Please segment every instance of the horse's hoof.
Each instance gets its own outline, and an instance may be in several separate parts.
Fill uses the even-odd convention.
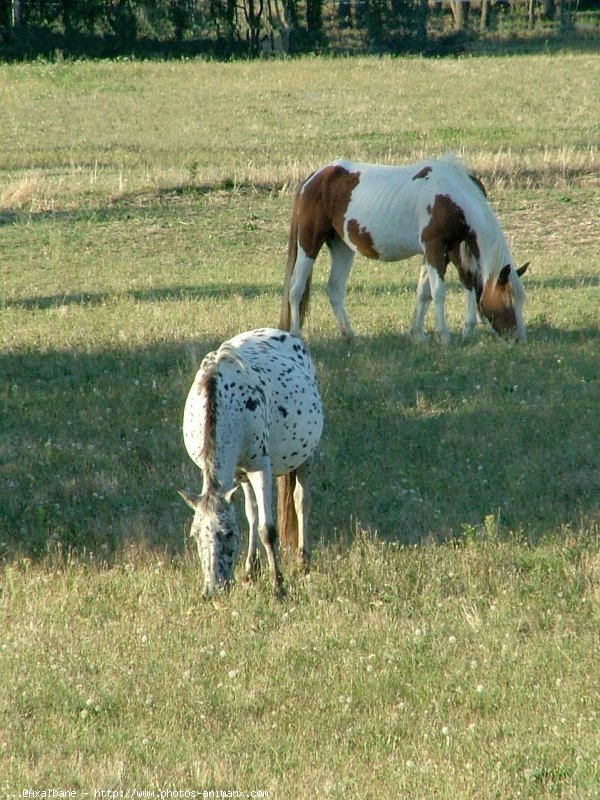
[[[427,335],[422,331],[414,330],[416,329],[411,329],[408,333],[409,337],[414,341],[418,343],[427,343],[428,339]]]
[[[247,560],[246,562],[244,580],[248,583],[254,583],[257,579],[260,574],[261,570],[261,563],[257,554],[251,560]]]
[[[297,550],[296,560],[298,569],[303,573],[306,574],[309,572],[310,568],[311,557],[309,551],[303,549]]]

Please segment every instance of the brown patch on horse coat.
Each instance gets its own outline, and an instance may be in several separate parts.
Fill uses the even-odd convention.
[[[296,209],[298,229],[298,243],[309,257],[315,259],[324,243],[335,234],[343,239],[343,227],[345,214],[353,191],[360,181],[360,172],[351,172],[340,165],[332,164],[322,169],[306,181],[297,197]],[[360,238],[365,241],[364,233]]]
[[[516,326],[516,315],[512,302],[512,298],[510,286],[508,282],[502,283],[489,279],[484,287],[479,303],[480,310],[489,321],[496,332],[502,334],[514,329]]]
[[[478,282],[478,273],[471,272],[462,262],[460,251],[460,243],[448,251],[448,256],[456,268],[461,282],[464,287],[469,290],[477,290],[479,285]],[[475,258],[479,258],[479,250],[476,238],[469,242],[469,246]]]
[[[430,217],[428,224],[424,227],[421,236],[426,259],[437,271],[443,280],[450,256],[458,268],[461,279],[466,286],[467,271],[460,261],[460,243],[465,242],[475,257],[479,256],[479,250],[475,233],[467,224],[463,209],[447,195],[437,194],[432,204],[427,207]]]
[[[349,239],[355,246],[360,254],[372,259],[379,259],[379,254],[374,246],[371,234],[365,227],[361,227],[359,223],[356,219],[350,219],[347,224],[347,231]]]
[[[427,178],[427,177],[432,170],[432,166],[425,166],[418,172],[412,177],[412,180],[423,179]]]

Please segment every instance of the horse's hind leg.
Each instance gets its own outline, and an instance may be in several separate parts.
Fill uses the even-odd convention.
[[[311,504],[310,482],[311,462],[307,461],[300,467],[296,471],[296,482],[294,490],[294,504],[296,512],[298,525],[298,560],[302,568],[308,570],[310,562],[310,546],[308,532],[308,520]]]
[[[290,316],[290,332],[297,336],[301,336],[301,323],[300,306],[305,293],[314,263],[315,259],[310,257],[298,245],[298,251],[290,283],[289,294]]]
[[[244,493],[245,507],[245,511],[249,527],[249,535],[248,552],[245,565],[245,576],[247,580],[255,580],[258,574],[260,566],[257,549],[258,547],[258,521],[255,496],[252,487],[248,481],[243,481],[242,486]]]
[[[427,264],[424,262],[421,268],[417,289],[416,298],[416,302],[410,329],[410,334],[420,341],[426,341],[427,337],[424,331],[424,322],[426,314],[432,299],[431,289],[428,275]]]
[[[350,341],[354,336],[354,332],[350,324],[344,305],[346,286],[355,255],[353,250],[342,240],[337,238],[327,243],[331,260],[330,273],[326,289],[328,297],[342,337]]]

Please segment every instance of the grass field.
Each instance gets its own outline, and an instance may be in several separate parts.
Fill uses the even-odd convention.
[[[262,791],[270,797],[531,798],[599,798],[600,429],[598,271],[600,57],[566,55],[461,59],[315,59],[250,64],[102,62],[0,66],[0,337],[0,791],[21,797],[24,789],[93,790]],[[198,489],[200,478],[184,451],[180,430],[184,398],[202,355],[235,332],[277,322],[290,209],[296,180],[336,156],[401,164],[453,149],[482,175],[517,262],[532,261],[526,280],[528,343],[510,348],[483,329],[472,342],[459,339],[463,297],[452,275],[447,306],[453,344],[417,346],[404,335],[412,312],[419,261],[383,265],[358,259],[350,280],[347,309],[361,341],[350,346],[340,341],[325,297],[326,259],[318,262],[306,335],[317,366],[327,421],[313,482],[313,570],[304,578],[285,562],[288,596],[277,603],[264,586],[239,585],[216,603],[201,602],[199,566],[186,534],[191,518],[175,489]]]

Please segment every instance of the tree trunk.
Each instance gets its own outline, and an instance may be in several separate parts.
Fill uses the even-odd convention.
[[[319,38],[322,33],[323,22],[322,7],[322,0],[307,0],[306,9],[306,14],[307,30],[312,34],[314,38]]]
[[[339,28],[349,28],[352,24],[352,5],[351,0],[340,0],[337,4],[336,18]]]
[[[542,12],[544,17],[549,20],[553,20],[555,16],[555,4],[554,0],[543,0],[543,8]]]
[[[488,23],[489,0],[482,0],[481,8],[480,27],[480,33],[484,33],[487,29]]]
[[[464,13],[463,4],[462,0],[451,0],[451,6],[454,19],[454,26],[456,31],[462,31],[464,28]]]
[[[420,47],[423,48],[427,45],[427,23],[429,7],[428,0],[420,0],[418,8],[417,23],[416,27],[417,41]]]

